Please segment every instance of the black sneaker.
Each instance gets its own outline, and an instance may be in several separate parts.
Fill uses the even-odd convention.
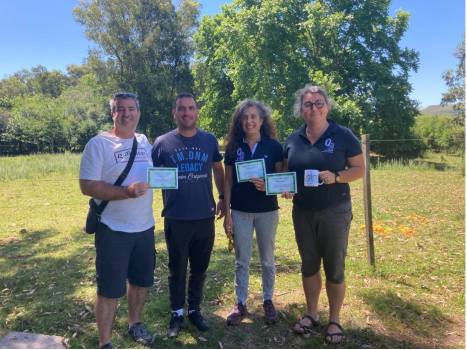
[[[194,311],[189,312],[188,317],[190,321],[199,331],[204,332],[210,329],[207,323],[207,322],[201,314],[199,310],[196,310]]]
[[[100,346],[99,349],[113,349],[112,343],[111,342],[107,342],[109,343],[106,343]]]
[[[153,342],[153,336],[150,334],[146,328],[143,323],[139,322],[134,324],[128,329],[128,333],[134,341],[144,345],[147,345]]]
[[[169,337],[177,337],[181,329],[183,324],[184,318],[183,316],[179,316],[175,311],[171,315],[169,326],[167,333],[168,338]]]

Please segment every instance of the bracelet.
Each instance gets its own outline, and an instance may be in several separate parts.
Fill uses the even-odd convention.
[[[223,194],[219,194],[218,198],[221,200],[224,200],[224,195]]]

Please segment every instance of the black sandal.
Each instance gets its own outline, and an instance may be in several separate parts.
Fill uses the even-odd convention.
[[[342,327],[339,323],[330,320],[326,328],[325,338],[325,342],[330,345],[336,345],[342,343],[345,339],[346,338],[345,333]],[[329,330],[330,325],[334,325],[338,327],[340,331],[341,332],[335,333],[329,333],[328,328]],[[333,337],[336,337],[339,336],[340,340],[336,342],[333,342]]]
[[[320,322],[317,320],[313,319],[310,315],[306,314],[294,325],[293,329],[295,333],[300,334],[305,334],[312,333],[316,332],[316,328],[320,327]],[[311,324],[310,326],[303,325],[302,322],[305,318],[306,319],[310,320]],[[297,325],[300,329],[300,331],[297,331]]]

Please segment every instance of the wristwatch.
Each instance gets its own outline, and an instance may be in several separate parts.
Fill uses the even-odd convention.
[[[224,195],[223,194],[219,194],[218,198],[221,200],[225,199],[224,198]]]
[[[338,173],[336,171],[335,176],[335,183],[339,183],[340,177]]]

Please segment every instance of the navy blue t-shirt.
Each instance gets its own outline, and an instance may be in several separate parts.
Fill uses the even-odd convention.
[[[284,148],[284,158],[287,158],[289,171],[295,171],[297,175],[297,186],[298,193],[294,196],[293,203],[301,208],[309,210],[319,210],[334,206],[340,203],[350,200],[350,188],[347,183],[325,184],[315,187],[304,187],[304,173],[305,169],[316,169],[320,171],[328,170],[335,173],[346,168],[347,158],[356,156],[362,153],[361,147],[359,141],[350,129],[337,124],[332,120],[328,120],[329,126],[320,138],[313,144],[310,143],[306,135],[306,124],[295,131],[287,138]]]
[[[244,161],[254,159],[265,159],[266,173],[272,173],[276,172],[275,168],[275,164],[283,160],[282,152],[283,152],[281,144],[276,140],[266,137],[262,137],[258,143],[252,157],[250,148],[247,143],[243,142],[236,150],[234,154],[226,152],[224,160],[225,164],[233,167],[233,178],[230,208],[236,210],[255,213],[272,211],[278,209],[277,197],[274,195],[267,196],[264,191],[258,191],[251,182],[244,182],[238,183],[235,167],[235,163],[239,161]]]
[[[167,218],[186,220],[196,220],[214,217],[216,210],[216,204],[213,197],[212,188],[212,163],[222,161],[222,156],[219,151],[217,139],[211,134],[198,129],[196,134],[191,137],[184,137],[175,129],[157,138],[154,143],[152,153],[153,166],[178,167],[178,190],[163,190],[164,209],[161,215]]]

